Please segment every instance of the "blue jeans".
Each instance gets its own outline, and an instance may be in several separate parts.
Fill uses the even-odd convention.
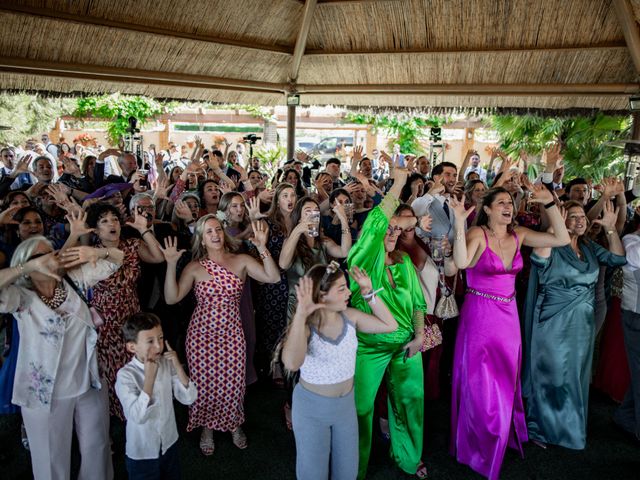
[[[179,480],[181,476],[180,473],[180,466],[178,450],[178,441],[168,449],[164,455],[160,454],[157,459],[135,460],[125,457],[126,468],[129,476],[129,480]]]

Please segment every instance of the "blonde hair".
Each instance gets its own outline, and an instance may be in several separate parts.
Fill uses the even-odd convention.
[[[199,260],[207,256],[207,250],[203,243],[205,225],[208,220],[215,220],[220,225],[223,231],[224,243],[223,247],[226,252],[235,253],[239,241],[230,237],[226,232],[222,223],[215,214],[208,214],[201,217],[196,223],[192,240],[192,260]]]

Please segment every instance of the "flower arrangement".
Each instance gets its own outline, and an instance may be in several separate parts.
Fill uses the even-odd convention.
[[[97,146],[96,139],[95,137],[91,137],[88,133],[81,133],[73,139],[73,144],[79,143],[83,145],[85,147],[95,147]]]

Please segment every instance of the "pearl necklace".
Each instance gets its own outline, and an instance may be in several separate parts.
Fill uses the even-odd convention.
[[[62,284],[58,284],[54,290],[53,297],[49,298],[39,294],[40,299],[50,308],[53,310],[58,308],[65,300],[67,296],[67,293]]]

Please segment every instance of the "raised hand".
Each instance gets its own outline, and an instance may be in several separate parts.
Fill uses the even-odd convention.
[[[65,209],[69,201],[68,195],[69,191],[68,187],[62,184],[51,184],[46,187],[46,191],[52,196],[56,204],[61,208]]]
[[[373,289],[372,282],[365,269],[361,269],[357,266],[354,265],[349,272],[350,277],[353,279],[360,288],[361,295],[365,295],[371,293]]]
[[[88,263],[95,267],[97,262],[100,258],[97,249],[89,246],[79,246],[68,248],[61,253],[61,258],[62,264],[65,269],[73,268],[83,264]]]
[[[301,318],[306,320],[307,317],[317,310],[324,306],[320,303],[315,303],[313,300],[313,280],[307,276],[303,276],[295,287],[297,302],[296,313],[299,313]]]
[[[429,215],[424,215],[420,217],[419,218],[418,223],[418,227],[422,229],[422,230],[426,232],[430,232],[432,228],[433,218]]]
[[[253,232],[253,237],[251,240],[251,242],[258,250],[266,248],[267,242],[268,240],[269,228],[265,221],[252,221],[251,225]]]
[[[37,272],[45,275],[58,281],[61,281],[60,270],[60,260],[57,252],[52,252],[47,254],[30,260],[24,264],[25,272]]]
[[[607,230],[616,230],[616,224],[618,216],[619,211],[619,207],[614,208],[612,201],[606,201],[603,208],[602,217],[599,218],[593,221],[594,224],[599,224]]]
[[[10,207],[0,213],[0,225],[9,225],[13,224],[16,225],[20,223],[13,218],[15,213],[23,207],[16,205],[16,206]]]
[[[449,206],[454,212],[456,219],[466,220],[469,216],[475,209],[475,205],[472,205],[469,209],[465,209],[464,202],[460,201],[455,198],[451,198],[449,201]]]
[[[252,197],[246,204],[246,208],[249,215],[250,220],[253,221],[266,217],[266,215],[260,212],[260,202],[258,197]]]
[[[334,207],[331,209],[340,221],[342,223],[348,224],[348,219],[343,205],[337,202],[336,202]]]
[[[171,362],[176,370],[178,369],[178,365],[181,369],[180,361],[177,353],[170,347],[169,342],[165,340],[164,342],[167,351],[163,354],[164,358],[165,358]]]
[[[438,176],[438,178],[434,179],[433,183],[429,189],[427,193],[433,196],[437,195],[438,194],[442,194],[445,190],[445,188],[442,182],[442,176]]]
[[[532,195],[530,201],[533,203],[546,204],[554,200],[553,195],[545,186],[541,185],[533,185]]]
[[[159,247],[167,263],[177,263],[177,262],[185,251],[184,249],[177,250],[177,237],[167,237],[164,241],[165,248]]]
[[[543,153],[543,157],[546,159],[545,172],[549,173],[553,173],[556,169],[560,168],[564,165],[562,156],[561,151],[561,144],[558,142],[551,145],[546,148]]]
[[[157,179],[156,187],[154,191],[154,195],[156,200],[160,200],[167,199],[169,190],[174,186],[169,184],[169,179],[166,177]]]
[[[29,172],[29,165],[32,158],[32,154],[27,154],[22,157],[15,165],[11,173],[11,177],[16,177],[21,174]]]
[[[193,215],[190,209],[184,201],[178,200],[175,204],[174,210],[178,218],[186,222],[189,222],[193,220]]]
[[[148,221],[145,215],[141,214],[134,209],[132,212],[132,219],[128,220],[125,224],[134,228],[142,234],[148,227]]]
[[[352,160],[356,162],[359,162],[363,157],[363,147],[359,145],[353,148],[352,155]]]
[[[86,225],[87,213],[81,210],[79,211],[72,211],[68,213],[65,217],[69,223],[71,236],[79,237],[83,235],[95,232],[95,228],[90,228]]]
[[[65,172],[71,175],[76,176],[80,176],[81,173],[76,160],[71,157],[68,157],[66,153],[61,159],[63,166]]]

